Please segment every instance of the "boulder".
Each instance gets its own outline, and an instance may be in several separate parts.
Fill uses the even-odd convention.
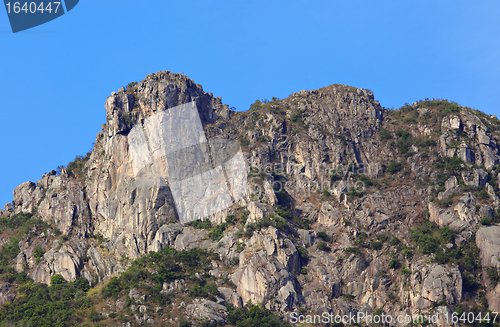
[[[148,247],[151,251],[159,252],[164,246],[169,246],[173,247],[175,243],[176,236],[182,231],[182,224],[167,224],[161,226],[157,231],[155,237],[151,243]]]
[[[442,129],[449,129],[456,130],[461,129],[462,125],[460,117],[459,117],[455,115],[450,115],[452,116],[444,117],[441,124]]]
[[[449,209],[443,209],[439,207],[433,203],[428,203],[429,215],[429,220],[441,226],[448,226],[453,229],[460,230],[468,226],[467,222],[463,220],[453,211]]]
[[[448,266],[436,264],[428,264],[424,262],[418,262],[410,266],[413,272],[410,278],[410,295],[412,310],[415,313],[422,311],[425,312],[429,310],[433,303],[438,303],[445,298],[447,305],[454,306],[459,304],[462,299],[462,279],[460,271],[457,266]]]
[[[16,296],[15,292],[15,288],[13,285],[7,284],[0,284],[0,305],[2,305],[2,306],[6,303],[10,302],[10,303],[14,300]]]
[[[316,233],[315,231],[300,229],[299,230],[298,228],[297,233],[299,237],[302,241],[303,242],[305,247],[309,247],[313,245],[315,241]]]
[[[268,227],[267,229],[256,232],[254,234],[248,242],[244,251],[240,254],[239,261],[239,266],[231,277],[232,281],[236,284],[238,293],[242,298],[244,304],[250,299],[253,303],[267,302],[273,297],[277,297],[273,304],[284,310],[292,308],[296,306],[298,302],[298,295],[294,286],[294,278],[299,274],[301,267],[299,254],[292,242],[273,227]]]
[[[30,181],[23,183],[15,188],[13,192],[14,204],[16,209],[16,213],[21,212],[27,212],[25,213],[31,212],[33,208],[37,205],[39,200],[41,199],[43,195],[41,191],[36,189],[36,184]]]
[[[489,180],[489,176],[487,172],[482,169],[474,169],[473,171],[469,172],[462,172],[462,177],[465,184],[471,186],[485,186],[486,184]]]
[[[214,325],[225,325],[228,312],[226,307],[209,300],[200,298],[195,298],[192,303],[187,305],[185,308],[185,314],[189,317],[193,319],[199,320],[203,319]]]
[[[476,234],[476,243],[480,251],[481,257],[481,263],[483,267],[496,267],[500,268],[500,263],[498,259],[500,258],[500,226],[493,225],[491,226],[484,226],[480,227]]]
[[[240,308],[244,306],[243,305],[242,298],[233,290],[229,288],[225,287],[218,287],[218,291],[219,291],[222,297],[227,303],[231,303],[236,307]]]

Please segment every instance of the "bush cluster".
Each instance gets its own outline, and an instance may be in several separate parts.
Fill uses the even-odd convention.
[[[475,244],[475,238],[473,237],[467,242],[462,243],[460,248],[454,247],[454,240],[458,232],[446,226],[441,228],[432,222],[428,221],[418,227],[411,229],[410,234],[410,240],[416,243],[422,253],[427,255],[434,254],[434,261],[443,264],[450,262],[456,263],[465,271],[473,272],[480,267],[479,258],[479,251]],[[445,247],[448,244],[453,244],[452,248]]]
[[[15,322],[23,326],[74,326],[80,324],[84,316],[78,313],[92,306],[92,302],[86,293],[90,287],[88,281],[82,277],[71,283],[67,283],[61,275],[55,275],[51,277],[51,286],[47,286],[46,284],[36,283],[29,279],[19,286],[17,291],[17,295],[13,302],[4,304],[0,311],[0,324],[4,325],[9,325]]]
[[[196,273],[205,274],[211,269],[211,261],[220,259],[218,254],[199,248],[195,248],[188,251],[184,250],[178,251],[170,247],[166,247],[158,252],[152,252],[134,261],[129,269],[123,273],[120,277],[113,277],[102,290],[103,297],[112,297],[116,298],[128,292],[131,288],[142,287],[147,289],[150,297],[155,302],[161,305],[165,305],[169,300],[169,296],[160,293],[164,282],[170,282],[177,279],[187,279],[191,277]],[[154,283],[153,287],[143,282],[150,281]],[[214,294],[204,289],[201,292],[207,291],[210,296]]]
[[[232,305],[228,303],[226,306],[228,310],[227,323],[234,326],[239,327],[251,327],[255,326],[272,327],[290,327],[291,325],[270,311],[264,308],[263,305],[252,305],[251,303],[247,303],[243,308],[237,308]]]

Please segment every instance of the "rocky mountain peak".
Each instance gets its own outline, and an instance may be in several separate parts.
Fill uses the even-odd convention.
[[[58,173],[45,174],[39,181],[23,183],[14,190],[14,202],[0,211],[3,280],[17,281],[23,271],[36,282],[51,283],[53,277],[76,283],[104,283],[102,291],[92,290],[94,304],[104,314],[119,313],[133,325],[148,322],[176,324],[173,315],[185,315],[194,320],[236,324],[230,303],[244,312],[244,301],[259,302],[277,315],[286,316],[289,311],[314,313],[331,312],[343,315],[360,311],[398,315],[427,313],[443,316],[457,310],[500,311],[500,250],[497,242],[500,237],[500,122],[497,118],[443,99],[422,100],[395,110],[384,109],[369,90],[335,84],[316,90],[296,92],[284,99],[256,100],[247,112],[235,112],[186,76],[166,71],[148,75],[144,80],[112,93],[105,103],[107,119],[91,153],[72,162]],[[234,205],[191,224],[180,224],[169,182],[163,179],[161,183],[146,183],[135,175],[132,165],[130,140],[133,129],[153,115],[195,101],[207,139],[221,137],[239,141],[247,166],[248,193]],[[0,302],[23,301],[9,284],[0,287]],[[17,271],[9,275],[9,265]]]
[[[195,101],[202,121],[204,123],[214,123],[218,118],[229,119],[231,112],[226,104],[223,104],[220,97],[215,98],[212,93],[208,93],[204,92],[202,86],[196,83],[185,75],[181,74],[165,71],[149,75],[143,80],[137,83],[130,83],[126,88],[122,88],[117,92],[112,92],[111,96],[106,100],[105,108],[107,115],[106,129],[110,136],[119,133],[127,133],[134,124],[158,112],[183,104]]]

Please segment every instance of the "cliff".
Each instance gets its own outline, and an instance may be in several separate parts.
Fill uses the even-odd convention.
[[[93,292],[117,280],[120,290],[111,297],[104,294],[92,298],[95,307],[106,316],[110,325],[119,323],[113,316],[121,315],[123,325],[150,323],[179,324],[175,318],[188,317],[192,320],[234,324],[230,304],[241,308],[249,301],[262,304],[277,315],[285,317],[291,312],[348,314],[361,311],[391,314],[448,313],[459,310],[500,311],[498,276],[500,251],[499,168],[500,121],[495,117],[443,100],[423,100],[396,110],[382,108],[371,91],[343,85],[331,85],[317,90],[294,93],[284,100],[256,101],[247,112],[234,112],[187,77],[167,72],[159,72],[136,84],[112,93],[105,102],[106,120],[96,138],[93,151],[57,172],[53,171],[36,182],[25,182],[14,190],[14,201],[1,210],[3,272],[8,282],[2,286],[0,303],[23,301],[16,298],[19,275],[23,270],[34,282],[50,284],[57,274],[69,282],[88,280]],[[159,114],[188,103],[194,103],[206,138],[239,141],[246,166],[249,192],[231,206],[203,218],[204,222],[181,224],[172,180],[160,183],[149,183],[138,177],[131,160],[131,130]],[[178,261],[185,275],[162,280],[160,290],[165,294],[175,295],[154,304],[144,283],[126,285],[123,278],[136,266],[135,259],[152,260],[143,281],[152,286],[161,270],[150,251],[162,253],[190,253],[202,249],[214,256],[202,266],[186,271],[186,261]],[[217,290],[202,297],[191,290],[213,284]],[[17,273],[9,272],[8,266],[14,267]],[[181,271],[171,266],[167,271]]]

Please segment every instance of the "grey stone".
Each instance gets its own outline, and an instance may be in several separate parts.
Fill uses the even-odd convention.
[[[210,324],[222,324],[222,325],[226,323],[226,319],[228,312],[225,306],[221,305],[209,300],[204,299],[195,298],[191,304],[187,305],[185,310],[186,314],[190,317],[198,320],[203,319],[207,320]]]
[[[222,297],[226,302],[231,303],[236,307],[240,308],[243,307],[243,304],[241,296],[240,296],[233,290],[229,288],[225,287],[218,287],[218,291],[219,291]]]
[[[300,238],[303,242],[305,247],[309,247],[313,245],[315,240],[316,234],[316,232],[310,230],[298,229],[297,232]]]

